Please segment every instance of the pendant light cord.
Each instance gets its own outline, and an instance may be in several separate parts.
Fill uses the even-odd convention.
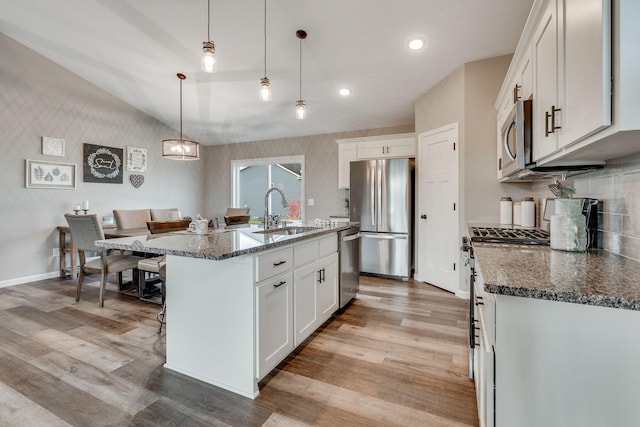
[[[266,78],[267,74],[267,4],[266,0],[264,0],[264,68],[265,72],[264,75]]]
[[[207,41],[211,41],[210,32],[210,0],[208,0],[208,12],[207,16],[208,20],[208,25],[207,23],[208,30]]]
[[[300,38],[299,41],[299,62],[300,60],[299,67],[299,90],[300,98],[298,99],[303,99],[301,94],[302,90],[302,38]]]
[[[183,139],[182,128],[182,80],[180,77],[180,141],[184,140]]]

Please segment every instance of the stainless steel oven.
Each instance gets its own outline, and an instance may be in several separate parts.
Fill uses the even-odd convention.
[[[498,169],[502,171],[502,178],[507,177],[525,169],[527,165],[532,162],[531,145],[532,137],[532,100],[515,101],[511,111],[501,125],[501,143],[499,148]]]

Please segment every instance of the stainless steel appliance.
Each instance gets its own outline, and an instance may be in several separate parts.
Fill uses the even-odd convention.
[[[350,217],[352,221],[360,222],[360,271],[364,273],[408,280],[411,271],[412,255],[413,197],[413,181],[414,163],[413,159],[384,159],[350,162]]]
[[[339,281],[339,307],[344,308],[357,294],[359,290],[360,260],[360,244],[359,239],[360,237],[359,228],[357,226],[338,232],[339,246],[339,270],[340,274]]]
[[[501,127],[501,134],[500,155],[498,159],[498,169],[502,171],[502,176],[507,177],[524,169],[531,161],[532,116],[532,100],[527,100],[523,101],[517,100],[514,104],[511,111],[505,120]]]

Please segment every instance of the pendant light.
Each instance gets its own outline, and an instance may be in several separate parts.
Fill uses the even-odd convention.
[[[187,77],[183,74],[178,72],[177,76],[180,81],[180,139],[169,139],[163,140],[162,157],[175,160],[199,160],[199,143],[192,141],[183,139],[182,128],[182,81]]]
[[[201,67],[202,71],[209,73],[215,73],[217,69],[217,65],[215,59],[215,45],[210,36],[210,0],[207,0],[208,3],[207,22],[208,31],[207,38],[208,41],[203,41],[203,50],[201,58]]]
[[[300,99],[296,103],[296,119],[304,119],[306,114],[306,102],[302,98],[302,40],[306,39],[307,35],[306,31],[300,29],[296,31],[296,36],[299,40],[299,55],[300,61],[299,65],[300,75],[300,80],[299,89]]]
[[[260,100],[267,102],[271,100],[270,82],[267,76],[267,68],[266,63],[267,59],[267,19],[266,15],[267,11],[266,0],[264,0],[264,68],[265,72],[263,77],[260,82]]]

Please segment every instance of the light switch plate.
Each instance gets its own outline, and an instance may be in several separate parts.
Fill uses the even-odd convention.
[[[315,203],[314,199],[308,199],[308,206],[314,206],[315,204]]]

